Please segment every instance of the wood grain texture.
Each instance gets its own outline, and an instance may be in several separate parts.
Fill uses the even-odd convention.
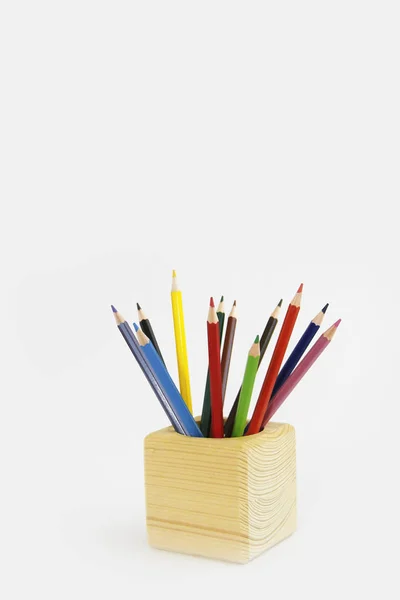
[[[149,544],[156,548],[240,563],[246,563],[293,533],[296,527],[296,472],[295,429],[288,424],[268,423],[264,431],[256,435],[236,438],[220,439],[188,437],[178,434],[170,427],[151,433],[146,437],[144,446],[147,529]]]

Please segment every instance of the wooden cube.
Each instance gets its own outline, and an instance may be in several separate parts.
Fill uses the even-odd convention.
[[[178,434],[170,427],[149,434],[144,440],[147,529],[149,544],[156,548],[240,563],[246,563],[293,533],[296,527],[296,475],[295,430],[290,424],[269,423],[263,431],[257,435],[224,439],[195,438]]]

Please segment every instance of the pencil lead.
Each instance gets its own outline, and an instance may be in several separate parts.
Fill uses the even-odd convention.
[[[173,270],[172,275],[173,278],[176,278],[177,277],[176,272],[177,271]]]
[[[335,327],[337,328],[341,322],[341,319],[338,319],[334,324]]]
[[[323,312],[325,314],[327,309],[329,305],[329,303],[327,303],[323,308],[321,312]]]
[[[116,313],[118,312],[116,308],[112,305],[111,306],[112,310],[115,314]]]
[[[297,291],[297,293],[302,293],[303,289],[303,283],[301,283]]]
[[[281,307],[283,302],[283,299],[281,299],[278,304],[277,306]]]
[[[136,332],[139,330],[139,327],[134,321],[133,325]]]
[[[212,296],[210,299],[210,305],[211,307],[215,307],[214,301]]]
[[[139,303],[136,303],[137,309],[138,311],[141,310],[141,307]]]
[[[236,306],[236,300],[234,300],[233,306]]]
[[[259,335],[257,335],[254,341],[254,343],[259,343]]]

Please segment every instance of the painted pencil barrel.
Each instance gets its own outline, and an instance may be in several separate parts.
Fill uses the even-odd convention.
[[[311,322],[301,337],[278,375],[272,394],[271,398],[276,394],[285,382],[297,365],[305,351],[313,339],[320,327],[312,322]]]
[[[147,319],[142,319],[144,320],[140,321],[140,325],[142,329],[145,334],[150,340],[161,359],[165,366],[165,362],[164,360],[160,349],[156,338],[151,324],[149,320]]]
[[[182,296],[181,291],[173,291],[171,294],[175,338],[179,380],[181,394],[191,413],[192,411],[192,406],[190,380],[188,360],[185,329]]]
[[[207,373],[205,390],[203,402],[202,412],[200,426],[201,431],[205,437],[210,437],[211,423],[211,413],[210,390],[210,376],[209,369],[207,369]],[[220,339],[220,343],[221,343],[223,335],[224,324],[225,316],[224,312],[219,311],[217,314],[219,325]]]
[[[152,388],[163,409],[175,430],[181,434],[185,434],[184,428],[182,426],[173,409],[160,386],[149,364],[147,359],[143,354],[135,337],[127,322],[119,324],[118,327],[127,344],[138,363],[147,380]]]
[[[174,410],[177,415],[185,434],[192,437],[203,437],[201,432],[193,417],[165,367],[160,357],[151,342],[141,346],[141,350],[153,369],[155,375],[161,388],[167,397]]]
[[[248,412],[252,395],[259,361],[259,357],[248,356],[248,358],[243,381],[239,398],[238,406],[235,420],[232,433],[232,437],[237,437],[242,436],[246,425]]]
[[[308,371],[331,341],[323,336],[321,336],[317,342],[287,379],[275,396],[271,400],[263,420],[263,427],[267,424],[272,417],[303,377]]]

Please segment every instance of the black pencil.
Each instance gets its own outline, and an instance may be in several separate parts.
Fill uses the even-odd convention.
[[[258,365],[258,369],[261,363],[277,324],[279,312],[282,305],[282,298],[270,316],[265,327],[260,340],[260,359]],[[231,437],[235,420],[241,389],[240,387],[228,417],[226,420],[224,428],[225,437]]]
[[[140,328],[144,333],[150,340],[159,356],[164,364],[165,366],[165,362],[163,358],[156,338],[150,321],[145,314],[138,302],[137,304],[138,316]]]

